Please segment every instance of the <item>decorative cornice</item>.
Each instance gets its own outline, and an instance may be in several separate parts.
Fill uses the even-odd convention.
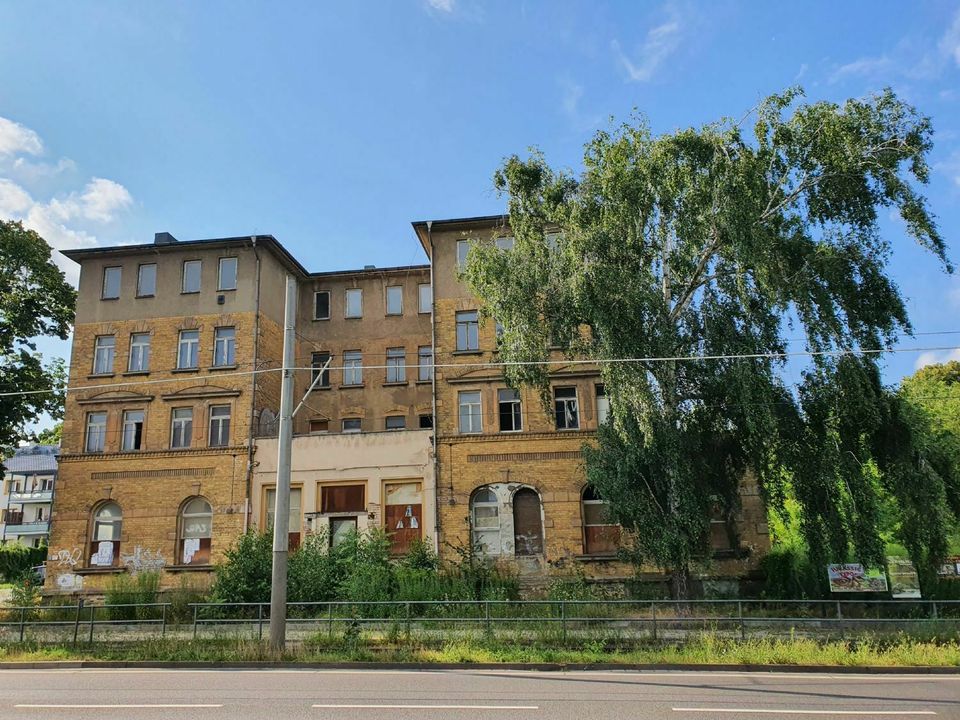
[[[111,452],[97,453],[77,453],[61,454],[58,462],[101,460],[118,460],[137,461],[138,459],[163,457],[168,458],[178,458],[190,456],[201,456],[234,455],[238,453],[247,453],[248,445],[234,445],[234,446],[175,449],[167,449],[152,451]]]
[[[88,405],[112,403],[143,403],[153,401],[154,395],[131,394],[129,395],[111,395],[106,397],[98,396],[90,396],[76,399],[76,403],[80,405]]]
[[[527,440],[550,440],[561,441],[573,439],[589,440],[596,437],[596,430],[580,430],[578,431],[553,431],[509,433],[447,434],[438,434],[438,441],[449,444],[495,442],[523,442]]]
[[[185,391],[177,393],[162,394],[161,398],[166,401],[215,398],[234,397],[241,395],[242,391],[238,389],[219,389],[210,391],[199,390]]]

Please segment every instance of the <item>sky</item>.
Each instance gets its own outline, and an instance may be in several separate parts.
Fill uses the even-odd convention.
[[[58,248],[151,242],[156,231],[169,231],[180,240],[271,233],[312,271],[426,262],[409,221],[501,213],[506,203],[492,188],[492,174],[505,157],[537,145],[552,165],[579,170],[585,142],[598,130],[640,111],[657,134],[729,117],[739,118],[766,95],[799,84],[811,101],[861,97],[888,86],[932,119],[935,133],[930,184],[925,190],[956,265],[960,258],[960,2],[603,2],[427,0],[348,2],[65,2],[0,0],[0,217],[22,219]],[[902,348],[960,346],[960,279],[946,275],[933,257],[913,246],[897,218],[886,216],[883,230],[895,249],[891,271],[905,296],[917,333],[945,333],[903,339]],[[960,357],[960,349],[890,355],[885,374],[892,383],[922,364]],[[68,356],[68,344],[45,342],[46,353]],[[77,267],[59,258],[72,281]]]

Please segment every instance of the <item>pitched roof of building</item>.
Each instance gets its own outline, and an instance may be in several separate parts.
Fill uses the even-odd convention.
[[[13,456],[4,460],[1,465],[8,473],[25,474],[52,474],[57,472],[60,449],[59,445],[28,445],[16,449]]]

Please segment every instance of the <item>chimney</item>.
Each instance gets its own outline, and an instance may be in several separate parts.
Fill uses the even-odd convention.
[[[168,232],[159,232],[155,234],[155,239],[154,241],[155,245],[166,245],[176,243],[177,239],[173,235]]]

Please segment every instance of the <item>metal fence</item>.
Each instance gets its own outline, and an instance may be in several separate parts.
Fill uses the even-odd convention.
[[[287,606],[288,640],[306,640],[321,634],[331,637],[344,631],[401,634],[430,633],[437,637],[453,638],[475,631],[492,637],[504,632],[518,638],[550,635],[563,642],[605,635],[627,640],[673,640],[706,631],[747,639],[752,636],[776,636],[798,633],[819,636],[841,635],[862,632],[960,632],[960,600],[741,600],[604,600],[374,601],[291,602]],[[127,641],[168,637],[187,639],[219,637],[262,639],[270,618],[270,603],[195,603],[174,607],[172,603],[94,605],[81,602],[71,605],[0,608],[0,642],[68,642]]]

